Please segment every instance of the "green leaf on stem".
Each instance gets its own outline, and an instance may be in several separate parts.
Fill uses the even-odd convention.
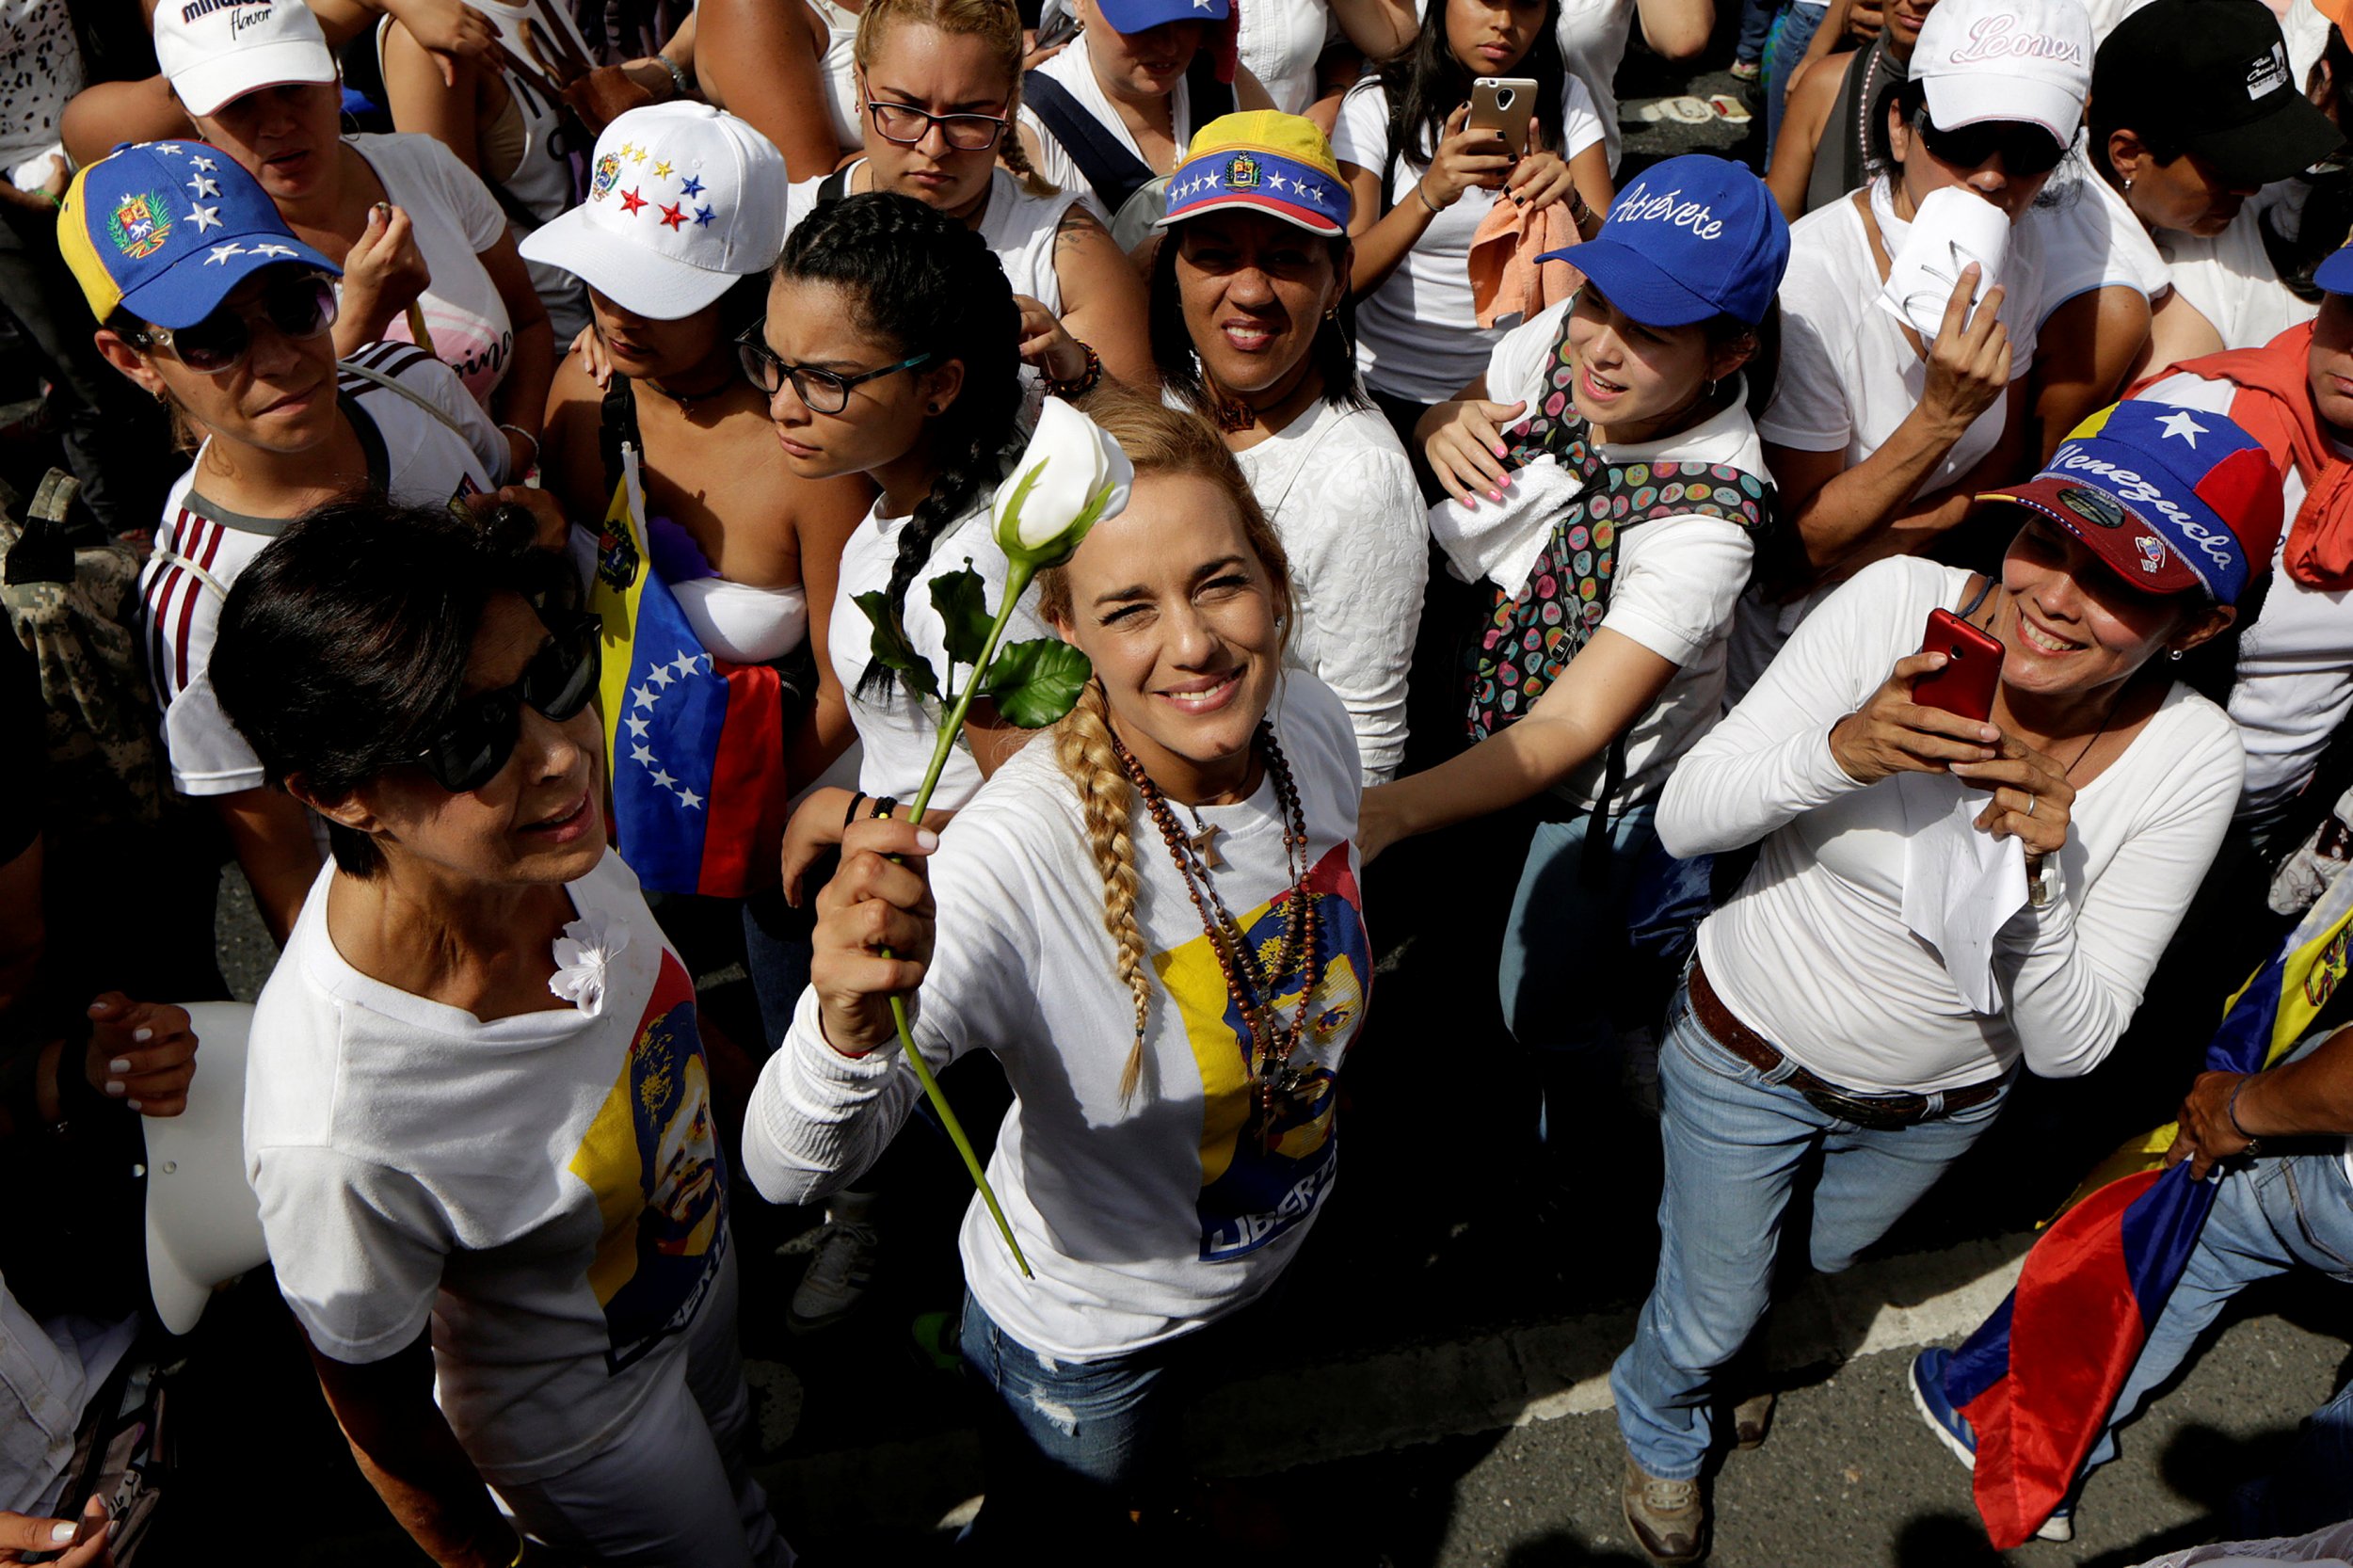
[[[1091,662],[1080,649],[1057,639],[1038,639],[1003,646],[996,655],[981,691],[994,702],[1001,717],[1016,727],[1034,730],[1055,723],[1072,709],[1092,673]]]
[[[985,601],[985,584],[968,560],[966,568],[932,578],[929,588],[931,600],[945,627],[945,648],[954,665],[975,666],[983,655],[994,619]]]
[[[937,678],[927,660],[912,647],[900,617],[892,612],[886,591],[878,590],[855,596],[853,600],[872,624],[872,656],[885,666],[898,674],[910,689],[926,697],[937,697],[939,690]]]

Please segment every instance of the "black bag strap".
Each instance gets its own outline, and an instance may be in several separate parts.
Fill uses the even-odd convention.
[[[1116,215],[1134,193],[1158,176],[1118,139],[1099,120],[1088,113],[1061,83],[1040,70],[1032,70],[1024,75],[1023,101],[1070,156],[1106,213]]]
[[[852,166],[837,169],[823,179],[816,193],[816,205],[823,207],[837,202],[849,194],[848,184]]]
[[[622,481],[624,472],[621,450],[624,443],[643,453],[630,378],[616,371],[611,377],[601,400],[599,431],[599,448],[604,473],[605,494],[609,497]]]

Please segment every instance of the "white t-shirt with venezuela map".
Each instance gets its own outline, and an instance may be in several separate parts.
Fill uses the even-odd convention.
[[[1008,760],[956,816],[928,865],[939,923],[915,1020],[915,1040],[935,1064],[980,1048],[997,1055],[1016,1094],[987,1172],[1036,1278],[1024,1281],[976,1195],[959,1239],[968,1287],[992,1320],[1033,1352],[1077,1362],[1121,1354],[1184,1334],[1247,1305],[1274,1283],[1312,1224],[1337,1174],[1337,1072],[1361,1024],[1372,969],[1356,876],[1359,755],[1346,709],[1313,674],[1287,669],[1271,717],[1305,808],[1320,960],[1317,985],[1295,1066],[1305,1081],[1278,1100],[1270,1136],[1260,1138],[1238,1014],[1186,885],[1140,804],[1131,824],[1140,885],[1137,910],[1152,992],[1144,1075],[1132,1099],[1119,1094],[1134,1032],[1134,1000],[1119,974],[1077,794],[1044,736]],[[745,1171],[772,1201],[798,1201],[845,1184],[881,1152],[920,1092],[895,1047],[853,1061],[824,1044],[811,992],[805,992],[787,1039],[763,1068],[745,1124]],[[1271,776],[1245,802],[1199,809],[1218,828],[1216,890],[1261,952],[1282,940],[1291,887],[1281,812]],[[1274,1000],[1287,1026],[1300,997],[1293,981]]]
[[[662,1380],[681,1374],[687,1329],[725,1274],[727,1169],[718,1144],[691,976],[661,936],[630,870],[612,853],[568,888],[602,984],[571,1006],[488,1022],[372,980],[341,958],[325,922],[332,867],[323,873],[259,1002],[250,1038],[244,1147],[280,1290],[320,1352],[363,1365],[403,1351],[431,1323],[440,1405],[474,1464],[492,1484],[542,1480],[610,1447]]]

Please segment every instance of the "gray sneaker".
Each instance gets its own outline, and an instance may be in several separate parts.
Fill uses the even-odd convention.
[[[1704,1489],[1698,1480],[1665,1480],[1646,1474],[1628,1457],[1622,1492],[1624,1514],[1636,1542],[1654,1561],[1663,1564],[1686,1564],[1699,1561],[1706,1555],[1709,1513]]]
[[[871,1284],[879,1245],[878,1232],[871,1224],[829,1223],[792,1240],[778,1249],[779,1255],[808,1253],[812,1257],[790,1301],[787,1326],[795,1334],[815,1332],[843,1320],[859,1306]]]

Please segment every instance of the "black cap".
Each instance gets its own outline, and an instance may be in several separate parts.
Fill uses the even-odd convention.
[[[2120,23],[2095,54],[2091,90],[2092,116],[2099,124],[2141,132],[2145,138],[2185,146],[2235,188],[2256,187],[2294,175],[2336,152],[2345,139],[2322,111],[2310,103],[2293,73],[2280,24],[2263,0],[2154,0]]]

